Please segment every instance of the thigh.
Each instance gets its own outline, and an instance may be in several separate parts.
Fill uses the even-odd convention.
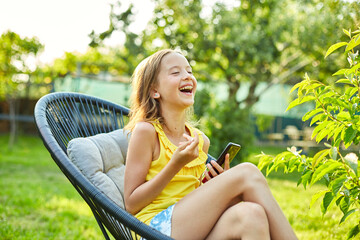
[[[241,184],[236,184],[238,186],[234,188],[236,182],[234,174],[237,174],[234,169],[230,169],[195,190],[183,198],[175,205],[172,218],[172,237],[182,239],[204,239],[209,233],[225,210],[240,201]]]

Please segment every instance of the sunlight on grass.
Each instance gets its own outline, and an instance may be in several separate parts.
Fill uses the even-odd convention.
[[[53,161],[38,137],[21,136],[18,143],[12,151],[8,151],[2,146],[6,146],[6,136],[0,136],[0,146],[1,150],[0,161],[0,174],[1,178],[0,185],[0,239],[81,239],[103,239],[102,234],[90,209]],[[318,183],[305,191],[302,186],[296,187],[299,174],[285,174],[276,172],[267,177],[271,190],[290,222],[300,240],[316,240],[320,239],[335,240],[345,239],[351,225],[357,219],[349,217],[349,223],[338,225],[343,214],[337,209],[331,209],[323,218],[318,202],[310,209],[309,207],[312,195],[325,187]],[[265,151],[275,154],[284,150],[274,148],[264,147]],[[250,157],[255,161],[253,156],[258,155],[262,147],[255,147]]]
[[[76,201],[72,199],[64,198],[58,196],[54,196],[45,204],[45,208],[48,210],[53,210],[57,212],[61,212],[68,211],[73,213],[77,215],[89,216],[93,216],[89,207],[83,200],[79,201]]]
[[[296,181],[281,180],[269,177],[268,179],[269,185],[274,195],[294,229],[299,239],[304,240],[311,240],[326,239],[339,240],[346,239],[347,234],[355,222],[355,219],[349,219],[349,221],[339,225],[338,223],[343,215],[338,208],[332,208],[323,217],[320,208],[320,199],[310,209],[310,204],[312,197],[312,195],[321,190],[326,188],[320,184],[316,184],[306,190],[301,186],[296,187]]]
[[[0,136],[1,149],[0,162],[0,173],[1,177],[0,186],[1,191],[0,198],[0,239],[103,239],[102,234],[90,209],[53,161],[38,137],[21,136],[18,142],[11,152],[5,148],[7,136]]]

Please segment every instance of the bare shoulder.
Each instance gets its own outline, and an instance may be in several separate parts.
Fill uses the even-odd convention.
[[[134,142],[135,141],[140,144],[151,143],[155,142],[157,134],[155,129],[153,125],[151,123],[145,122],[138,122],[135,126],[133,130],[131,136],[131,140],[132,138]]]
[[[152,135],[156,133],[154,126],[151,123],[147,122],[137,122],[133,130],[133,133],[142,134],[148,134]]]

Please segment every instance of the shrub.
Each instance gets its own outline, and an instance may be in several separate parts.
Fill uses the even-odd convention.
[[[275,156],[261,154],[258,167],[262,169],[266,168],[266,174],[279,169],[287,173],[297,171],[301,173],[298,184],[302,184],[305,188],[321,180],[325,182],[327,189],[313,195],[310,207],[315,203],[317,199],[322,198],[321,207],[323,216],[331,206],[335,205],[342,211],[343,215],[338,224],[346,221],[351,217],[356,217],[356,224],[348,234],[348,239],[355,237],[360,231],[359,213],[360,207],[360,169],[358,163],[358,157],[356,153],[349,153],[345,155],[343,149],[347,149],[351,146],[355,147],[360,141],[360,61],[358,48],[360,44],[360,29],[353,31],[342,30],[351,39],[347,42],[340,42],[331,46],[326,53],[325,58],[339,48],[344,47],[349,67],[337,71],[332,76],[343,76],[332,86],[312,79],[306,74],[304,80],[293,87],[291,92],[297,90],[297,98],[290,103],[288,109],[310,101],[314,103],[314,108],[303,116],[302,121],[312,120],[310,124],[315,126],[312,136],[318,144],[325,140],[326,148],[315,153],[313,157],[306,156],[294,146]]]

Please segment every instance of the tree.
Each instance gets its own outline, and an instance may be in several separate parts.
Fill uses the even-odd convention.
[[[8,31],[1,35],[0,40],[0,98],[5,98],[9,104],[10,114],[10,133],[9,146],[12,147],[14,143],[16,134],[16,122],[15,117],[17,113],[17,109],[16,107],[20,84],[30,81],[30,75],[36,69],[31,69],[27,62],[27,60],[31,57],[35,58],[36,54],[44,47],[37,38],[21,38],[18,34]]]
[[[257,87],[260,82],[266,82],[269,86],[276,83],[283,83],[289,81],[296,82],[301,79],[295,73],[307,66],[318,65],[317,57],[325,51],[324,47],[337,37],[338,21],[340,17],[345,25],[352,21],[359,8],[350,8],[349,3],[341,1],[323,1],[313,0],[309,1],[273,0],[262,1],[252,0],[239,1],[231,6],[218,2],[212,8],[204,6],[200,0],[193,0],[183,1],[177,0],[156,0],[154,19],[149,24],[149,30],[144,31],[148,43],[154,45],[154,41],[161,43],[161,47],[181,48],[190,58],[196,62],[195,71],[201,73],[200,79],[207,80],[225,81],[228,86],[228,100],[236,102],[240,106],[250,107],[258,101],[262,93],[256,92]],[[247,96],[237,97],[238,90],[244,82],[248,84],[249,88]]]
[[[134,9],[132,4],[124,8],[120,1],[119,1],[114,4],[111,4],[111,9],[109,19],[110,20],[109,27],[107,30],[101,33],[95,33],[93,30],[89,35],[91,41],[88,45],[94,48],[104,47],[103,40],[110,37],[114,31],[117,31],[123,33],[125,37],[125,42],[123,45],[111,50],[114,54],[114,58],[113,59],[117,62],[119,67],[128,75],[132,75],[133,72],[138,63],[144,58],[148,56],[148,51],[144,46],[144,42],[140,33],[140,35],[133,33],[130,29],[131,24],[133,23],[134,15]]]
[[[233,141],[248,142],[253,131],[249,124],[251,111],[251,107],[258,102],[261,96],[271,85],[279,83],[295,83],[300,81],[299,70],[309,70],[319,65],[318,56],[326,50],[324,47],[337,37],[338,19],[341,18],[344,24],[354,21],[358,8],[350,8],[348,3],[341,1],[322,1],[314,0],[308,1],[274,0],[261,1],[253,0],[236,1],[232,6],[219,2],[211,6],[205,6],[202,1],[196,0],[181,1],[177,0],[155,0],[156,4],[154,18],[144,32],[144,40],[147,44],[146,48],[154,51],[158,48],[168,47],[181,49],[191,61],[195,72],[200,80],[210,82],[224,82],[227,86],[227,100],[208,104],[208,109],[203,112],[207,128],[205,132],[210,136],[218,153],[221,149],[220,143],[226,142],[231,135]],[[332,64],[320,67],[323,77],[327,71],[331,71],[336,64]],[[248,86],[247,96],[239,96],[239,90],[242,85]],[[267,87],[259,91],[258,87],[260,83],[266,83]],[[228,113],[230,117],[221,117],[221,113]],[[224,136],[218,134],[223,131]]]
[[[301,80],[299,70],[312,70],[316,68],[319,72],[320,82],[328,72],[338,65],[335,59],[333,64],[322,65],[317,59],[325,51],[324,47],[338,37],[339,18],[343,25],[352,25],[357,21],[356,17],[359,10],[359,5],[347,1],[317,0],[298,1],[292,0],[245,0],[233,2],[229,4],[218,2],[211,6],[206,5],[206,1],[194,0],[154,0],[155,4],[154,18],[150,20],[146,29],[140,34],[131,33],[128,28],[133,10],[128,10],[118,13],[112,12],[110,16],[111,22],[109,29],[100,35],[98,39],[103,39],[111,35],[113,31],[121,31],[127,35],[127,43],[131,52],[127,55],[146,56],[161,48],[171,48],[180,49],[190,61],[199,81],[223,83],[227,85],[227,100],[221,103],[217,102],[211,106],[208,100],[208,110],[202,112],[206,114],[205,118],[215,117],[208,112],[215,113],[209,108],[215,108],[222,112],[230,112],[243,111],[250,114],[251,108],[260,98],[264,91],[274,84],[287,82],[295,83]],[[242,132],[251,130],[241,128],[239,119],[230,118],[231,122],[222,122],[222,124],[209,124],[207,134],[220,130],[215,126],[233,125],[233,129],[238,129],[237,136],[246,135]],[[239,96],[238,91],[242,85],[248,86],[248,93],[244,96]],[[258,87],[259,83],[266,83],[267,87],[259,91]],[[245,114],[240,114],[243,119],[251,119]],[[228,110],[220,108],[228,108],[231,104],[232,109]],[[219,138],[220,142],[227,140]]]

